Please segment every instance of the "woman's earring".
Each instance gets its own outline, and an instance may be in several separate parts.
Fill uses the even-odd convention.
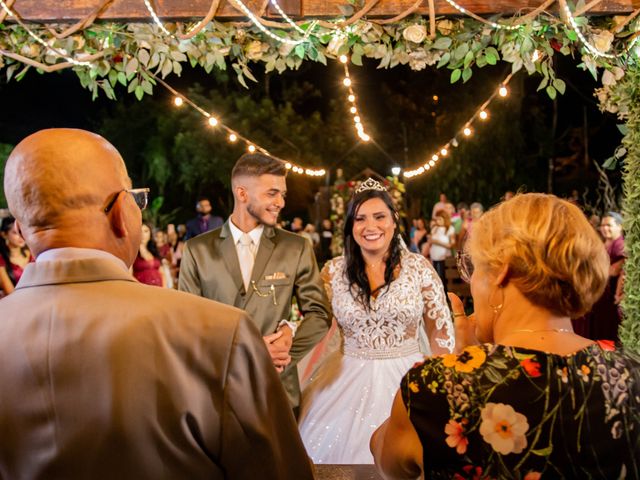
[[[499,314],[502,309],[504,305],[504,291],[502,287],[498,287],[497,291],[501,292],[501,300],[499,304],[492,304],[491,300],[493,297],[493,291],[489,298],[488,305],[493,309],[494,315],[495,317]]]

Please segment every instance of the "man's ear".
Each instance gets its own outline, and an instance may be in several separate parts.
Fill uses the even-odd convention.
[[[239,201],[242,203],[246,203],[248,200],[248,195],[247,188],[243,185],[238,185],[240,184],[233,186],[234,193],[234,197]]]
[[[122,201],[122,199],[125,197],[120,193],[113,206],[108,217],[109,218],[110,226],[117,238],[126,238],[129,234],[126,223],[126,215]]]

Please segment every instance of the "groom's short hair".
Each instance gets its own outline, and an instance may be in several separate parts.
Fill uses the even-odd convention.
[[[256,177],[267,174],[279,176],[286,176],[287,170],[285,163],[281,160],[259,153],[248,153],[241,156],[233,167],[231,175],[232,179],[243,176]]]

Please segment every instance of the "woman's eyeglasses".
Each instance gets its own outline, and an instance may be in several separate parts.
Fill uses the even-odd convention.
[[[456,265],[461,278],[465,283],[470,283],[474,268],[473,264],[471,260],[471,256],[467,253],[462,251],[458,251],[456,258]]]
[[[122,192],[126,192],[131,194],[136,204],[141,211],[147,208],[148,202],[148,197],[150,190],[149,188],[137,188],[135,189],[126,189],[122,190],[115,194],[104,209],[104,213],[109,213],[113,207],[118,197]]]

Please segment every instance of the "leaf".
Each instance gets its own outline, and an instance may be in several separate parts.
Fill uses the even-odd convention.
[[[176,75],[180,76],[180,75],[182,71],[182,66],[179,62],[175,61],[173,62],[172,63],[173,71]]]
[[[161,72],[162,78],[164,78],[173,70],[173,66],[171,60],[167,58],[164,62],[162,67],[162,71]]]
[[[117,77],[118,82],[125,86],[127,85],[127,81],[126,76],[124,73],[125,72],[118,72]]]
[[[454,59],[460,60],[463,59],[469,50],[469,48],[468,44],[464,43],[463,43],[456,48],[453,55]]]
[[[305,48],[303,44],[297,44],[294,50],[295,56],[296,54],[299,58],[304,59],[305,53]]]
[[[153,88],[151,82],[147,81],[149,80],[144,80],[141,84],[141,86],[143,90],[146,94],[151,95],[153,94]]]
[[[187,56],[183,53],[179,51],[175,50],[170,54],[173,59],[174,60],[178,62],[183,62],[187,60]]]
[[[451,72],[450,82],[451,84],[455,83],[460,79],[462,72],[460,69],[456,69]]]
[[[433,43],[432,48],[440,50],[445,50],[447,49],[451,46],[452,42],[451,38],[447,37],[440,37]]]
[[[150,55],[148,51],[144,49],[140,49],[137,56],[138,60],[142,65],[147,66],[149,62],[150,58]]]
[[[144,91],[142,87],[140,85],[135,88],[135,94],[136,98],[140,101],[143,97],[144,95]]]
[[[537,89],[537,91],[539,91],[546,87],[548,83],[549,79],[548,77],[544,77],[540,83]]]
[[[549,444],[549,446],[543,449],[531,450],[531,453],[537,456],[544,457],[546,457],[545,458],[550,456],[553,450],[553,446]]]
[[[361,66],[363,65],[361,55],[354,53],[351,57],[351,61],[354,65]]]
[[[491,53],[487,52],[485,56],[486,59],[486,63],[490,65],[496,65],[497,63],[497,58]]]
[[[556,98],[556,89],[552,86],[547,86],[546,88],[546,92],[549,97],[553,100]]]
[[[565,83],[562,79],[556,78],[553,82],[553,86],[560,94],[564,94],[566,89],[566,87]]]
[[[127,90],[128,93],[132,93],[137,88],[139,80],[136,76],[129,84]]]
[[[467,69],[471,64],[475,57],[473,52],[471,51],[469,51],[465,56],[463,64],[464,68]]]
[[[629,133],[629,129],[627,125],[623,124],[618,124],[617,127],[619,131],[622,135],[626,135]]]
[[[616,168],[617,164],[617,160],[615,156],[612,156],[605,160],[603,164],[602,165],[603,168],[609,170],[613,170]]]
[[[463,83],[465,83],[471,78],[472,74],[472,69],[468,68],[465,68],[462,72],[462,77]]]
[[[448,64],[451,56],[449,52],[445,52],[441,58],[437,65],[437,68],[440,68]]]
[[[570,40],[574,42],[578,40],[578,37],[575,31],[571,29],[567,29],[565,32],[567,36]]]
[[[129,75],[137,72],[139,66],[137,58],[133,58],[128,61],[126,66],[125,68],[125,72]]]

